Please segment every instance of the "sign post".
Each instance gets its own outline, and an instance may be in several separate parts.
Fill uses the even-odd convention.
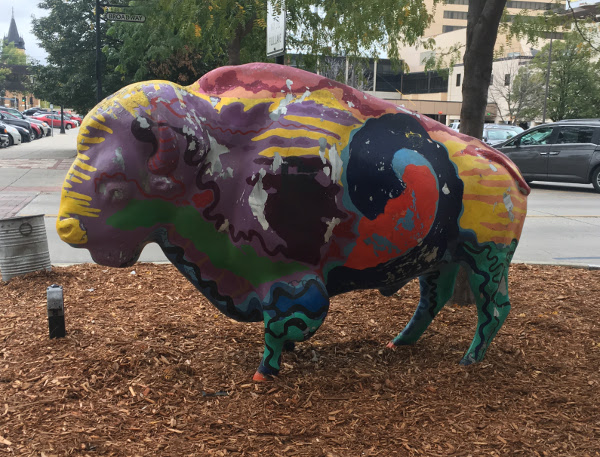
[[[96,42],[96,73],[97,87],[96,96],[98,104],[102,99],[102,81],[101,40],[100,19],[105,7],[110,7],[127,8],[131,5],[124,5],[105,3],[101,3],[101,0],[95,0],[95,20]],[[103,19],[111,21],[135,22],[142,23],[147,19],[142,15],[108,12]]]
[[[146,20],[145,16],[137,14],[132,14],[112,12],[105,13],[105,20],[115,21],[130,22],[135,22],[142,23]]]
[[[282,0],[275,5],[276,0],[269,0],[267,3],[267,46],[266,53],[267,57],[277,57],[277,63],[284,64],[285,46],[286,18],[285,9],[285,1]]]

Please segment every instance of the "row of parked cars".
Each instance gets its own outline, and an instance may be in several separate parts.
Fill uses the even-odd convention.
[[[600,119],[570,119],[536,126],[524,131],[519,127],[508,125],[484,124],[483,140],[511,159],[519,168],[526,182],[539,181],[592,184],[595,190],[600,193]]]
[[[6,147],[32,141],[47,136],[51,135],[51,127],[60,127],[61,123],[61,114],[55,111],[43,110],[39,108],[30,109],[23,112],[8,107],[0,106],[0,147]],[[65,129],[71,129],[79,126],[82,120],[81,117],[73,113],[64,114],[64,125]]]

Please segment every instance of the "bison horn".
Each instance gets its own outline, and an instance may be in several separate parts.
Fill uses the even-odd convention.
[[[172,173],[177,167],[179,159],[178,136],[174,129],[164,123],[159,122],[155,125],[157,142],[156,146],[156,150],[153,155],[149,158],[148,165],[148,169],[152,174],[166,176]]]

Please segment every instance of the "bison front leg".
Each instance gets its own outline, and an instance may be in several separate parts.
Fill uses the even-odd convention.
[[[329,297],[323,282],[317,278],[302,282],[302,287],[294,287],[284,283],[275,284],[271,289],[270,302],[264,306],[265,340],[265,346],[263,358],[253,379],[257,381],[263,381],[278,374],[280,369],[282,349],[290,347],[293,342],[305,341],[311,337],[322,324],[328,312],[329,306]]]

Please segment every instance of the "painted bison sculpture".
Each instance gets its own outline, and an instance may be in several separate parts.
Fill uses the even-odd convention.
[[[279,372],[283,346],[310,338],[325,320],[331,297],[351,290],[374,288],[389,296],[413,278],[420,278],[421,298],[413,318],[388,346],[415,343],[452,294],[459,265],[465,266],[477,305],[478,321],[474,338],[461,363],[479,362],[509,313],[508,271],[524,222],[529,189],[512,161],[480,141],[458,133],[429,118],[312,73],[270,63],[218,68],[186,88],[163,80],[132,84],[107,98],[86,116],[78,133],[77,156],[64,181],[57,227],[61,239],[73,246],[87,248],[96,263],[122,268],[135,264],[144,246],[155,241],[178,270],[224,314],[239,321],[264,321],[265,350],[254,380],[262,380]]]

